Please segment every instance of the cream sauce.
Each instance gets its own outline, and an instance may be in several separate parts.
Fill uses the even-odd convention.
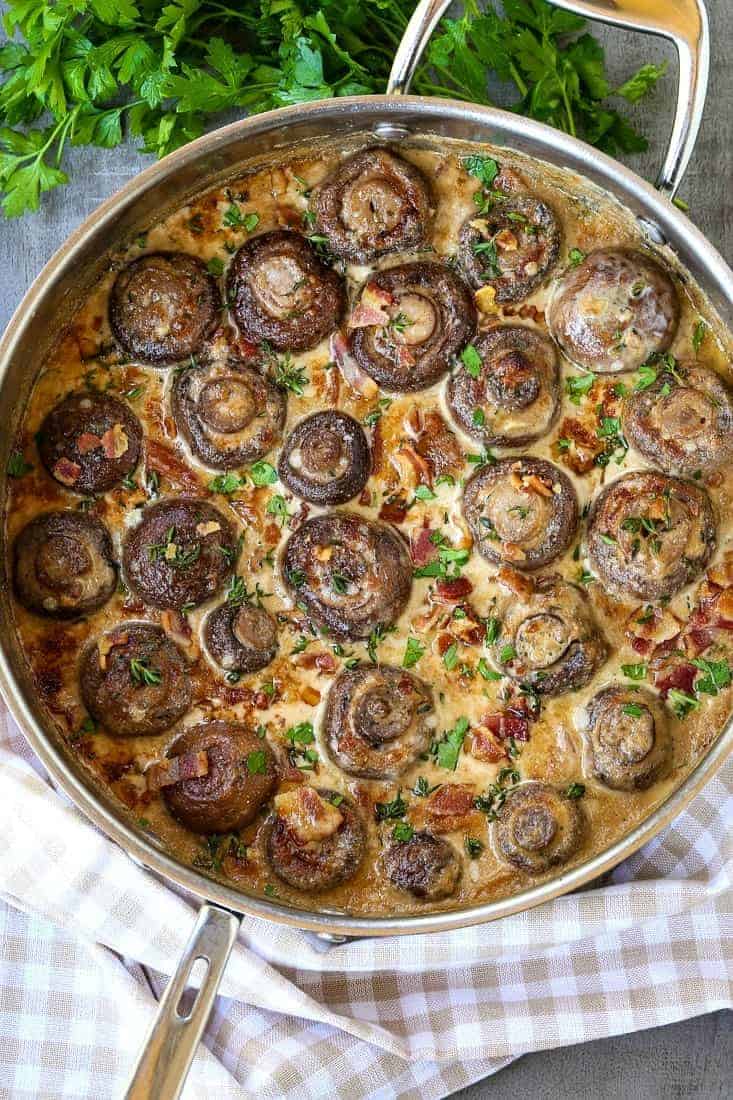
[[[268,668],[231,686],[197,648],[201,621],[218,599],[189,613],[195,705],[183,720],[184,726],[213,716],[244,720],[262,727],[271,743],[281,742],[288,727],[309,720],[318,734],[329,685],[346,659],[370,660],[362,642],[334,648],[325,637],[310,635],[283,588],[276,563],[290,524],[265,512],[269,499],[281,493],[292,517],[301,505],[279,483],[263,488],[245,487],[228,497],[207,490],[215,474],[199,465],[177,437],[168,402],[172,373],[133,363],[110,364],[103,353],[113,345],[105,310],[109,291],[118,269],[140,253],[162,249],[182,250],[227,265],[233,252],[252,234],[222,224],[226,209],[236,200],[243,215],[258,214],[257,233],[284,225],[301,225],[309,191],[336,163],[345,150],[325,146],[306,156],[242,172],[226,187],[207,192],[152,227],[123,254],[111,257],[109,270],[66,329],[33,390],[18,443],[34,470],[14,482],[6,519],[9,544],[29,518],[50,507],[76,507],[80,502],[44,473],[32,441],[47,410],[72,389],[92,385],[124,397],[143,423],[146,440],[165,446],[195,477],[160,476],[160,494],[194,491],[214,501],[243,532],[244,546],[238,570],[251,590],[259,583],[264,606],[279,619],[279,654]],[[350,779],[333,766],[319,741],[317,770],[307,780],[355,796],[369,820],[369,849],[356,877],[334,890],[308,898],[281,883],[267,866],[255,838],[263,817],[240,834],[248,849],[247,859],[227,858],[212,869],[207,845],[172,820],[159,797],[145,794],[144,766],[162,755],[175,734],[126,739],[84,730],[85,712],[78,693],[76,656],[86,640],[127,617],[160,620],[160,613],[134,607],[122,590],[97,614],[72,625],[41,620],[16,605],[17,628],[42,699],[72,750],[113,789],[132,818],[161,846],[252,893],[267,893],[301,906],[377,915],[425,911],[425,905],[388,885],[379,869],[379,851],[395,823],[374,824],[373,803],[394,799],[398,784]],[[546,701],[516,759],[484,764],[470,754],[470,734],[453,774],[427,759],[407,769],[401,784],[411,822],[420,825],[426,801],[410,792],[420,775],[433,784],[459,781],[481,795],[508,763],[525,779],[540,778],[562,787],[580,780],[587,788],[581,804],[589,825],[576,863],[607,847],[648,815],[679,783],[719,732],[730,711],[729,691],[702,701],[700,709],[681,722],[670,714],[675,763],[670,777],[644,792],[615,793],[589,777],[580,721],[585,703],[601,685],[622,677],[619,666],[638,661],[622,629],[634,604],[618,605],[591,582],[586,591],[611,649],[609,659],[586,690]],[[585,180],[507,150],[427,140],[407,143],[398,151],[422,169],[433,187],[437,207],[432,238],[437,258],[452,256],[460,224],[473,213],[477,181],[461,167],[460,154],[480,152],[519,174],[526,188],[553,207],[562,221],[561,270],[571,249],[644,243],[636,219]],[[468,456],[481,448],[453,424],[445,400],[445,380],[418,395],[362,397],[340,376],[326,342],[292,359],[308,378],[302,396],[289,392],[286,432],[307,412],[336,406],[361,420],[378,410],[382,457],[368,484],[369,502],[346,505],[372,518],[394,493],[411,499],[416,476],[401,447],[411,439],[416,413],[439,412]],[[377,648],[379,662],[401,665],[408,637],[417,638],[426,648],[413,672],[435,688],[438,734],[464,716],[474,727],[486,713],[500,710],[503,683],[485,681],[476,668],[484,647],[458,643],[459,663],[447,672],[438,638],[451,630],[447,615],[429,616],[431,580],[416,579],[408,608]],[[485,815],[477,811],[447,836],[464,858],[464,875],[457,895],[437,908],[465,907],[512,894],[533,881],[500,860],[493,849]],[[557,442],[569,417],[597,429],[595,406],[620,378],[602,378],[576,408],[564,392],[564,379],[579,372],[562,360],[563,394],[559,416],[545,438],[521,451],[556,461],[571,475],[582,509],[606,480],[645,465],[632,450],[621,462],[580,474],[569,468]],[[709,323],[698,359],[730,379],[730,340],[691,279],[678,270],[682,318],[672,350],[682,360],[693,358],[692,332],[701,317]],[[426,521],[456,547],[471,547],[460,507],[461,483],[475,468],[467,461],[453,485],[439,484],[434,501],[414,501],[400,527],[407,538],[417,535]],[[110,527],[118,554],[121,535],[147,501],[142,464],[134,476],[135,488],[118,487],[87,506]],[[469,601],[481,616],[490,615],[497,593],[494,570],[474,551],[462,572],[474,587]],[[710,478],[707,486],[720,519],[717,562],[729,541],[733,476]],[[483,326],[503,317],[544,329],[545,286],[517,307],[481,315]],[[585,566],[579,537],[553,569],[575,582]],[[673,599],[669,608],[684,621],[696,599],[694,585]],[[371,269],[350,266],[345,272],[351,301]],[[463,850],[466,835],[484,843],[478,859],[470,860]],[[334,656],[335,671],[321,671],[313,662],[317,654]],[[381,268],[406,260],[402,254],[385,259]]]

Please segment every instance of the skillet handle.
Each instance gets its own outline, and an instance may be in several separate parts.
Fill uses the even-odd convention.
[[[205,1028],[222,975],[239,930],[240,918],[229,911],[207,903],[200,909],[196,923],[175,972],[171,977],[160,1001],[158,1012],[134,1070],[132,1080],[125,1094],[125,1100],[177,1100],[184,1084],[199,1042]],[[181,1001],[193,967],[198,960],[202,960],[206,966],[198,991],[192,991],[195,1000],[188,1006]]]
[[[610,24],[660,35],[674,41],[679,57],[679,81],[674,121],[667,154],[656,185],[670,200],[676,195],[693,151],[697,137],[707,94],[710,54],[710,31],[704,0],[658,0],[654,6],[643,0],[553,0],[556,6]],[[450,5],[451,0],[420,0],[408,24],[396,53],[386,90],[388,95],[406,94],[418,63],[438,22]]]

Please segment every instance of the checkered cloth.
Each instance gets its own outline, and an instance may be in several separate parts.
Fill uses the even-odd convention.
[[[482,927],[438,935],[353,942],[320,954],[301,933],[245,918],[206,1035],[184,1091],[185,1100],[234,1097],[281,1098],[438,1098],[495,1071],[520,1054],[654,1026],[733,1005],[733,843],[733,760],[666,832],[615,871],[606,885],[559,899],[541,908]],[[0,914],[0,1097],[118,1098],[123,1090],[165,984],[192,929],[195,906],[136,866],[52,788],[9,718],[0,713],[0,890],[5,903]]]

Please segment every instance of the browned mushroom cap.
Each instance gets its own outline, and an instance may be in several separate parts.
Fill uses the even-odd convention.
[[[266,341],[279,351],[297,351],[312,348],[336,328],[345,309],[346,299],[342,280],[336,272],[322,263],[310,243],[297,232],[274,230],[250,239],[239,249],[230,266],[228,276],[228,297],[234,317],[242,336],[255,343]]]
[[[277,627],[274,619],[264,608],[248,604],[238,606],[229,602],[212,611],[205,620],[203,634],[208,651],[219,666],[227,672],[252,673],[265,667],[273,660],[278,648]]]
[[[680,307],[674,284],[664,269],[649,256],[630,249],[603,249],[591,253],[576,267],[568,270],[555,286],[548,311],[548,323],[552,334],[567,357],[582,368],[602,373],[614,373],[636,369],[655,353],[664,351],[670,346],[678,324]]]
[[[154,365],[166,365],[180,361],[198,353],[206,338],[215,328],[220,316],[221,300],[216,283],[202,262],[196,257],[181,252],[159,252],[145,255],[133,261],[119,273],[112,289],[109,305],[109,319],[114,334],[125,351],[132,357]]]
[[[59,618],[72,618],[96,611],[112,596],[117,584],[117,572],[110,535],[101,521],[87,514],[69,510],[59,510],[45,513],[36,517],[21,530],[14,542],[14,587],[19,600],[26,608],[39,614]]]
[[[205,465],[215,469],[229,470],[253,463],[266,455],[281,437],[286,415],[286,400],[283,392],[254,369],[229,360],[225,363],[213,362],[205,366],[193,366],[181,373],[174,384],[172,392],[172,409],[178,430],[186,440],[195,456]]]
[[[167,758],[174,758],[195,753],[205,753],[207,769],[206,774],[183,780],[163,788],[163,797],[171,814],[189,829],[199,834],[232,832],[250,823],[276,787],[277,777],[274,754],[265,740],[261,739],[245,725],[224,721],[211,721],[188,728],[175,739],[167,750]]]
[[[365,851],[366,833],[361,816],[351,801],[333,790],[301,786],[275,798],[275,812],[265,825],[263,840],[266,856],[275,874],[285,882],[299,890],[310,892],[328,889],[352,877],[358,869]]]
[[[236,564],[240,547],[232,525],[213,505],[191,498],[163,500],[143,510],[139,524],[128,531],[123,540],[123,565],[128,584],[137,596],[152,606],[179,610],[186,605],[197,606],[215,595]]]
[[[447,394],[448,403],[456,420],[467,433],[487,446],[518,447],[533,442],[547,433],[556,415],[559,398],[559,377],[557,355],[551,342],[536,330],[520,325],[501,325],[487,331],[473,343],[481,362],[478,368],[472,363],[459,365],[449,380]]]
[[[366,778],[395,779],[422,753],[427,751],[435,727],[432,694],[429,687],[405,670],[386,666],[367,667],[363,666],[341,672],[332,685],[329,693],[323,728],[324,740],[330,755],[337,765],[348,774]]]
[[[690,365],[659,373],[652,386],[630,392],[624,401],[622,417],[625,436],[647,459],[666,473],[682,476],[711,472],[724,465],[733,455],[733,403],[730,392],[719,376],[708,368]]]
[[[364,431],[356,420],[344,413],[330,410],[315,413],[300,422],[286,440],[281,453],[278,468],[279,478],[293,493],[314,504],[331,505],[344,503],[359,494],[368,480],[371,467],[371,455]]]
[[[368,148],[346,159],[313,193],[310,205],[315,218],[315,231],[327,237],[331,251],[340,258],[352,262],[367,263],[387,253],[418,247],[425,241],[432,214],[430,192],[426,179],[417,168],[384,148]]]
[[[644,688],[627,689],[619,685],[611,685],[595,694],[587,707],[587,733],[592,760],[593,774],[610,788],[620,790],[645,790],[660,777],[669,764],[671,748],[664,712],[656,696]]]
[[[564,797],[557,789],[545,783],[532,781],[520,784],[510,790],[493,826],[496,851],[504,860],[531,874],[540,874],[552,867],[567,862],[577,851],[583,838],[584,818],[577,800]]]
[[[42,421],[38,442],[40,456],[48,472],[65,487],[79,494],[105,493],[134,470],[139,460],[143,432],[140,422],[126,404],[116,398],[104,393],[81,392],[69,395],[53,408]]]
[[[517,569],[531,571],[547,564],[562,554],[574,536],[578,521],[578,509],[575,491],[568,477],[552,463],[529,456],[502,460],[479,470],[466,484],[463,500],[464,515],[481,555],[493,563],[508,562]]]
[[[422,831],[414,833],[408,841],[392,841],[383,853],[381,861],[387,877],[394,886],[424,900],[435,901],[444,899],[454,894],[462,876],[462,862],[452,845],[443,838]]]
[[[459,261],[468,281],[476,289],[486,285],[495,287],[495,300],[501,303],[519,301],[531,294],[543,281],[557,261],[561,237],[559,225],[552,210],[544,203],[528,195],[518,195],[496,200],[487,213],[472,217],[462,226],[459,236]]]
[[[401,392],[420,390],[433,384],[450,368],[454,359],[471,339],[475,331],[477,316],[472,296],[463,281],[446,266],[428,262],[413,262],[394,267],[375,273],[364,288],[350,323],[354,329],[352,336],[352,353],[362,369],[386,390]]]
[[[606,658],[607,650],[593,617],[587,596],[575,586],[554,575],[547,575],[536,580],[532,593],[524,598],[513,595],[503,610],[500,634],[492,649],[493,660],[503,673],[545,695],[556,695],[579,688],[588,683]]]
[[[338,637],[354,639],[367,638],[377,626],[391,624],[398,618],[408,600],[412,582],[412,567],[407,547],[398,533],[384,523],[367,520],[353,513],[340,512],[315,517],[302,524],[289,538],[283,556],[283,576],[293,597],[316,621]]]
[[[716,526],[711,503],[706,491],[696,484],[649,471],[627,474],[608,485],[593,502],[588,522],[587,548],[592,565],[607,590],[621,599],[635,597],[647,600],[656,600],[672,596],[704,570],[713,554],[716,538]]]
[[[138,736],[158,734],[171,727],[190,707],[190,688],[185,659],[179,648],[169,640],[160,626],[141,622],[125,622],[103,635],[86,649],[82,656],[80,668],[81,697],[90,713],[111,736]]]

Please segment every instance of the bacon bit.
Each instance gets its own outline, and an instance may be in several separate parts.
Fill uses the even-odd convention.
[[[511,561],[521,562],[526,559],[526,554],[519,545],[513,542],[506,542],[502,544],[502,553],[505,558]]]
[[[496,177],[493,184],[494,188],[508,193],[517,192],[522,192],[527,190],[527,185],[520,174],[515,170],[506,166],[502,166],[499,173]]]
[[[378,393],[378,386],[359,366],[350,351],[348,343],[341,332],[337,332],[332,335],[330,343],[331,355],[338,367],[344,379],[352,389],[366,398],[374,398]]]
[[[164,609],[160,616],[161,624],[166,634],[172,641],[185,650],[190,661],[196,660],[200,654],[200,648],[197,640],[193,633],[186,617],[176,610],[172,609]]]
[[[287,749],[281,744],[274,742],[271,746],[275,755],[277,772],[279,777],[282,782],[301,784],[305,782],[305,775],[290,759]]]
[[[399,448],[395,457],[404,456],[411,467],[414,478],[414,483],[432,486],[432,472],[427,462],[413,447],[408,444],[402,444]]]
[[[82,432],[76,441],[76,445],[77,449],[81,455],[86,455],[101,445],[102,441],[98,436],[92,433]]]
[[[431,815],[441,817],[467,814],[473,810],[474,791],[468,786],[460,783],[447,783],[442,785],[429,796],[426,804]]]
[[[437,639],[437,647],[440,657],[444,655],[454,642],[454,637],[449,633],[441,633]]]
[[[334,368],[333,363],[330,363],[316,375],[323,397],[332,407],[336,407],[338,403],[340,387],[340,374],[338,370]]]
[[[601,454],[604,448],[603,442],[598,438],[597,434],[579,420],[575,418],[565,418],[562,423],[559,438],[569,439],[573,445],[570,449],[562,450],[558,447],[557,443],[553,444],[553,455],[575,472],[581,475],[586,473],[593,467],[596,457]]]
[[[706,576],[711,583],[721,588],[726,589],[733,586],[733,554],[727,552],[723,557],[721,561],[715,564],[708,569]]]
[[[511,252],[517,251],[518,247],[518,241],[516,236],[510,229],[504,229],[495,235],[495,241],[498,249],[502,251]]]
[[[249,705],[255,705],[255,695],[250,688],[242,687],[237,687],[224,684],[217,684],[216,693],[222,700],[225,705],[229,707],[237,706],[242,704]],[[265,705],[259,709],[266,709],[269,704],[267,695],[261,692],[256,694],[265,700]]]
[[[337,669],[338,665],[334,656],[329,653],[321,653],[316,655],[315,660],[315,666],[323,673],[334,673]]]
[[[449,628],[451,633],[455,639],[468,646],[482,645],[485,633],[485,627],[470,604],[464,603],[459,605],[464,613],[464,617],[460,618],[451,617]]]
[[[457,603],[473,591],[473,586],[468,578],[462,576],[455,578],[441,578],[436,581],[436,592],[440,599],[448,603]]]
[[[492,286],[487,285],[474,292],[474,300],[479,311],[485,314],[494,314],[498,313],[498,308],[496,300],[496,289]]]
[[[518,315],[523,319],[528,319],[533,321],[538,324],[543,325],[545,322],[545,313],[532,304],[523,304],[518,311]]]
[[[198,523],[196,526],[196,531],[200,536],[205,537],[216,532],[221,530],[221,525],[215,521],[210,521],[203,523]]]
[[[723,482],[723,473],[720,471],[714,471],[708,475],[705,479],[706,486],[712,488],[719,488]]]
[[[667,609],[658,608],[651,608],[641,605],[631,612],[626,622],[625,632],[636,652],[648,652],[652,645],[657,645],[675,637],[679,634],[682,623],[680,619]],[[650,644],[638,649],[634,643],[639,640]]]
[[[733,619],[733,591],[725,590],[720,594],[716,603],[716,609],[718,613],[723,619],[728,620]]]
[[[209,763],[207,753],[203,751],[185,753],[162,762],[152,764],[145,772],[148,790],[155,792],[180,782],[207,776],[209,771]]]
[[[427,461],[432,478],[457,472],[463,466],[463,453],[456,437],[443,418],[436,410],[430,410],[423,415],[421,429],[415,448],[418,454]]]
[[[518,572],[509,566],[502,566],[499,570],[496,578],[498,583],[523,599],[527,599],[533,594],[535,587],[533,579]]]
[[[416,566],[422,566],[433,560],[437,557],[438,549],[436,545],[431,542],[431,536],[433,532],[426,523],[417,534],[413,533],[410,540],[410,551],[413,562]]]
[[[131,810],[139,803],[141,798],[140,793],[129,779],[125,778],[111,784],[111,786],[115,794],[126,807]]]
[[[692,692],[697,670],[692,664],[679,664],[670,669],[665,670],[655,676],[655,686],[659,688],[662,698],[666,699],[671,689],[681,690],[689,694]]]
[[[107,430],[100,439],[106,456],[111,460],[118,459],[124,455],[129,448],[129,439],[123,427],[120,423],[115,423],[112,428]]]
[[[258,691],[253,694],[252,700],[255,709],[262,710],[268,710],[274,698],[263,691]]]
[[[525,742],[529,741],[529,721],[527,716],[506,711],[484,715],[480,723],[502,740],[513,738],[518,741]]]
[[[302,501],[298,510],[291,518],[290,523],[291,530],[297,530],[307,518],[310,512],[310,505],[303,501]]]
[[[300,690],[299,694],[302,701],[309,706],[315,706],[320,702],[321,696],[320,692],[316,689],[307,685]]]
[[[552,486],[547,484],[545,481],[535,474],[531,474],[522,476],[522,483],[524,488],[531,490],[543,497],[548,498],[552,498],[553,494],[553,490]]]
[[[412,404],[403,419],[404,428],[413,439],[417,439],[423,431],[423,418],[421,408],[415,404]]]
[[[107,656],[114,647],[126,645],[129,640],[129,633],[118,633],[109,635],[102,635],[98,642],[99,667],[103,670],[107,668]]]
[[[364,507],[370,506],[372,497],[371,491],[366,487],[361,493],[358,499],[360,505]]]
[[[303,844],[321,841],[333,835],[343,823],[343,815],[337,807],[324,799],[310,786],[302,786],[282,794],[278,794],[273,801],[277,815],[285,821],[288,827]]]
[[[490,732],[479,727],[473,730],[470,748],[471,755],[481,762],[495,763],[507,756],[505,749]]]
[[[422,808],[432,831],[438,833],[447,833],[466,827],[470,818],[475,814],[473,803],[474,791],[464,784],[450,783],[441,786],[429,796]]]
[[[389,309],[395,302],[393,296],[373,283],[368,283],[362,293],[359,303],[348,320],[348,327],[352,329],[367,327],[385,327],[389,325],[391,320]]]
[[[54,476],[62,483],[71,487],[76,482],[81,472],[81,467],[76,463],[66,458],[61,457],[56,463],[53,469]]]
[[[149,438],[146,441],[146,456],[147,466],[169,479],[172,483],[189,490],[196,491],[200,490],[200,483],[196,475],[170,447]]]
[[[402,501],[391,501],[387,500],[381,506],[378,515],[383,521],[398,525],[404,522],[407,514],[407,509],[406,502]]]

